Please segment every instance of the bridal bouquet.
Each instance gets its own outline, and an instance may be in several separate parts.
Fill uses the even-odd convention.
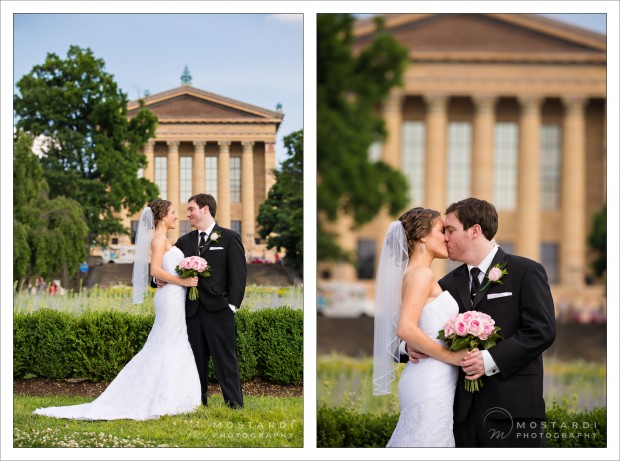
[[[182,259],[180,262],[175,268],[176,272],[183,278],[198,276],[209,277],[210,275],[209,267],[206,260],[204,258],[197,256],[192,256]],[[197,300],[199,295],[197,287],[190,287],[189,294],[189,300]]]
[[[477,347],[482,348],[487,350],[495,345],[497,340],[504,339],[497,332],[501,329],[495,325],[495,321],[487,314],[476,311],[467,311],[452,318],[448,321],[443,329],[439,331],[437,338],[446,342],[449,349],[455,351],[467,348],[470,351]],[[470,392],[478,391],[483,385],[481,379],[479,378],[474,380],[465,379],[465,389]]]

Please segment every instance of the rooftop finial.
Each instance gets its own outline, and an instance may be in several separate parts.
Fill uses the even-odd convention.
[[[187,66],[185,66],[183,73],[181,77],[182,86],[191,86],[191,82],[192,78],[190,74]]]

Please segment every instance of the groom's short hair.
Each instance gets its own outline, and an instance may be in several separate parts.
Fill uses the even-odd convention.
[[[465,231],[476,224],[480,225],[483,234],[489,241],[493,239],[498,230],[498,215],[495,206],[487,201],[475,198],[468,198],[452,204],[446,210],[445,214],[454,213],[462,224]]]
[[[211,195],[202,193],[194,195],[188,199],[188,203],[192,201],[195,201],[199,207],[199,208],[203,208],[204,206],[208,206],[211,215],[214,219],[216,215],[217,205],[215,198]]]

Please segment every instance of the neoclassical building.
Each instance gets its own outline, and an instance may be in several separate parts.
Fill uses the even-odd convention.
[[[404,86],[393,91],[381,109],[389,135],[382,145],[373,146],[369,155],[402,171],[409,182],[409,207],[422,206],[444,211],[450,203],[472,196],[492,201],[498,209],[500,224],[496,240],[507,251],[539,261],[545,266],[558,304],[581,296],[600,299],[602,287],[590,286],[592,274],[587,240],[593,217],[606,203],[606,36],[535,15],[524,14],[385,14],[386,30],[408,49],[410,62],[404,78]],[[392,218],[384,214],[352,233],[345,218],[338,223],[342,245],[358,255],[359,266],[319,264],[319,277],[361,282],[367,284],[370,297],[383,237]],[[372,19],[357,21],[354,32],[357,51],[369,43],[375,31]],[[458,264],[450,261],[435,261],[434,271],[439,277]]]
[[[144,98],[144,105],[158,117],[157,135],[142,148],[148,163],[141,175],[159,185],[160,197],[171,201],[175,206],[179,220],[178,227],[167,234],[173,244],[179,236],[192,230],[186,217],[187,199],[197,193],[211,193],[217,200],[216,220],[220,226],[233,229],[241,235],[247,256],[263,256],[266,250],[265,242],[259,238],[256,228],[258,209],[274,182],[276,134],[284,116],[280,110],[272,111],[195,88],[190,84],[191,78],[185,73],[180,87]],[[120,237],[113,239],[112,244],[121,251],[125,251],[131,260],[131,247],[140,214],[125,218],[125,227],[133,229],[132,237]],[[130,118],[139,110],[139,101],[130,101],[128,108]]]

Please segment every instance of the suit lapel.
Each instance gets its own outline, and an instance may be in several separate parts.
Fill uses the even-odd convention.
[[[471,296],[469,288],[469,275],[467,269],[467,265],[460,266],[460,274],[458,274],[458,282],[457,284],[458,288],[458,292],[464,311],[471,310]]]
[[[492,289],[494,284],[490,284],[489,287],[482,292],[479,292],[474,299],[474,302],[472,308],[474,311],[484,298],[486,300],[487,293]],[[505,256],[505,252],[500,248],[499,248],[488,269],[487,272],[496,264],[504,262]],[[487,281],[486,276],[484,277],[481,286],[485,285]]]
[[[193,255],[199,255],[198,241],[198,230],[194,230],[189,233],[191,253]]]

